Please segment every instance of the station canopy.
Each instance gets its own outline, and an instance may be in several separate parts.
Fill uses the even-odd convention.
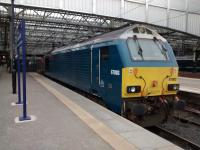
[[[101,34],[119,29],[128,26],[135,24],[143,24],[152,29],[157,31],[161,35],[165,37],[170,43],[174,49],[176,54],[185,57],[191,55],[193,52],[194,46],[198,47],[200,45],[199,41],[200,37],[196,35],[194,35],[165,27],[160,26],[126,19],[118,17],[119,18],[92,14],[58,9],[47,8],[37,7],[22,5],[15,5],[15,30],[21,18],[24,18],[26,22],[26,39],[27,53],[30,55],[42,55],[50,52],[56,48],[64,46],[68,46],[77,43],[85,41],[92,37],[97,36]],[[6,3],[0,3],[0,50],[9,50],[9,46],[10,16],[10,4]],[[187,48],[187,52],[180,53]]]

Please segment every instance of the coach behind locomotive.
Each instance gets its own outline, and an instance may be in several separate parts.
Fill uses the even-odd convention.
[[[179,88],[178,77],[178,66],[172,49],[166,40],[154,31],[141,25],[133,25],[135,26],[128,27],[96,37],[86,42],[67,47],[63,47],[53,51],[50,55],[46,56],[45,61],[46,69],[45,73],[49,76],[87,92],[101,97],[107,107],[113,111],[126,117],[143,126],[149,126],[157,124],[159,122],[166,120],[169,114],[172,113],[175,108],[180,109],[184,107],[184,102],[178,99],[177,95],[176,95]]]

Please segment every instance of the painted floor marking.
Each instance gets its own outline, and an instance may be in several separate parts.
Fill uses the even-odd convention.
[[[50,86],[41,79],[41,76],[35,73],[31,73],[30,75],[38,82],[43,86],[52,94],[65,105],[75,114],[84,122],[85,122],[87,126],[88,126],[94,131],[106,142],[111,145],[114,149],[119,150],[132,150],[139,149],[134,146],[134,145],[130,143],[125,139],[119,135],[100,121],[94,117],[82,108],[73,102],[68,98],[66,96],[59,92],[54,88]]]

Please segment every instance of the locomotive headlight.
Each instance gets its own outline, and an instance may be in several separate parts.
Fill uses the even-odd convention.
[[[139,86],[128,86],[127,89],[127,93],[139,93],[141,91],[141,87]]]
[[[175,91],[179,90],[179,84],[169,84],[168,87],[168,91]]]
[[[133,94],[134,93],[136,89],[134,88],[136,87],[131,87],[130,90]]]

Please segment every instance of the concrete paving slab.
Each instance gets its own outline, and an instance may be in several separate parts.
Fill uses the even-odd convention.
[[[127,125],[126,122],[125,122],[115,119],[111,120],[110,120],[105,123],[110,127],[116,132],[121,133],[128,132],[129,131],[130,132],[136,130],[138,130],[138,128],[135,128],[131,125]]]
[[[108,144],[100,137],[95,133],[73,113],[68,109],[61,103],[51,94],[31,77],[27,77],[27,90],[28,110],[28,114],[33,114],[38,117],[36,121],[22,124],[16,124],[13,119],[22,113],[18,106],[14,107],[9,104],[17,99],[17,95],[13,95],[11,92],[11,75],[6,73],[5,71],[0,73],[0,150],[65,150],[91,150],[101,149],[109,150],[114,149]]]
[[[104,111],[96,111],[94,112],[93,110],[93,115],[97,117],[101,120],[104,121],[108,121],[113,119],[113,116],[108,113]]]
[[[160,140],[160,137],[156,135],[149,132],[144,132],[144,130],[134,130],[136,131],[123,133],[121,135],[129,139],[131,143],[137,146],[140,146],[140,149],[150,149],[154,148],[156,142],[156,148],[158,149],[164,147],[168,147],[170,144],[170,142],[162,140]]]

